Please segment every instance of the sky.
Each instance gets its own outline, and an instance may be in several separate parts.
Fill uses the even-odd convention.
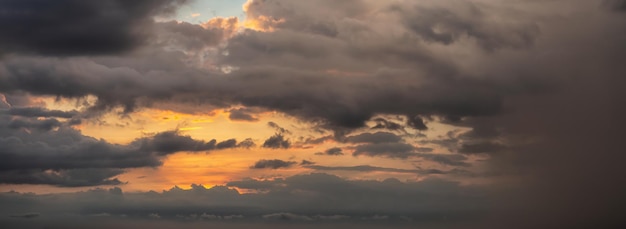
[[[342,0],[295,1],[291,0],[56,0],[0,0],[0,228],[210,228],[539,228],[623,228],[626,206],[623,139],[626,120],[626,0]]]

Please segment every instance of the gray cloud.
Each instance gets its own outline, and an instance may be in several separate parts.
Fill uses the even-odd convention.
[[[539,34],[539,26],[529,21],[507,21],[497,20],[492,16],[502,14],[506,11],[497,8],[497,6],[489,5],[484,5],[478,2],[464,2],[452,5],[445,3],[426,4],[422,5],[417,4],[413,7],[399,4],[391,7],[393,11],[397,11],[401,16],[403,23],[413,32],[427,42],[435,42],[449,45],[464,39],[468,38],[475,42],[482,48],[491,51],[498,49],[507,47],[518,48],[524,48],[530,46]]]
[[[200,50],[205,47],[216,46],[228,36],[237,28],[233,28],[238,22],[237,17],[227,19],[217,18],[218,22],[219,23],[223,22],[228,25],[226,28],[214,27],[218,25],[212,25],[208,23],[206,28],[200,25],[183,22],[173,21],[156,23],[156,28],[159,30],[155,32],[159,39],[159,45],[178,48],[184,50]]]
[[[329,166],[311,165],[310,165],[304,167],[320,171],[345,171],[368,172],[382,172],[401,173],[405,173],[425,175],[432,174],[445,174],[449,172],[435,169],[429,169],[425,170],[419,169],[404,169],[390,168],[371,166],[366,165],[356,166],[344,166],[346,167],[337,166],[331,167]]]
[[[395,122],[390,121],[382,118],[374,118],[376,119],[371,120],[376,122],[376,125],[371,128],[374,129],[386,129],[394,131],[400,131],[404,130],[404,126]]]
[[[14,119],[10,121],[7,125],[8,128],[15,129],[25,128],[30,129],[36,129],[45,131],[49,131],[53,129],[53,128],[57,128],[62,126],[62,124],[59,120],[51,118],[47,119],[42,119],[44,120],[35,119]]]
[[[278,133],[283,134],[290,134],[292,133],[288,130],[284,128],[277,124],[278,123],[272,122],[271,121],[267,123],[269,127],[274,128]]]
[[[30,170],[6,171],[0,172],[0,182],[7,184],[41,184],[65,187],[80,187],[87,186],[110,185],[121,185],[125,183],[114,177],[125,172],[124,170],[118,169],[108,169],[72,169],[50,170],[40,170],[34,169]]]
[[[215,148],[218,149],[225,149],[238,147],[241,144],[238,144],[236,139],[230,139],[223,141],[216,144]],[[247,143],[245,143],[240,146],[247,146]]]
[[[415,129],[420,130],[427,130],[428,128],[425,124],[422,118],[418,116],[408,116],[407,119],[407,125]]]
[[[398,158],[405,159],[412,156],[416,155],[414,151],[415,147],[411,144],[395,142],[386,142],[382,143],[372,144],[367,144],[359,145],[355,146],[355,151],[353,152],[353,156],[370,156],[374,157],[379,156],[393,158]]]
[[[263,146],[265,148],[279,149],[282,148],[286,149],[290,147],[291,145],[289,139],[285,139],[284,135],[280,133],[276,133],[276,134],[270,137],[266,140],[264,141]]]
[[[7,184],[44,184],[69,187],[124,184],[116,176],[122,174],[126,168],[153,167],[162,165],[161,157],[165,155],[183,151],[200,152],[243,146],[234,139],[227,140],[219,143],[215,140],[206,142],[182,135],[176,131],[163,132],[150,136],[137,139],[126,145],[120,145],[86,136],[71,127],[73,120],[61,121],[51,118],[44,119],[32,118],[16,118],[6,115],[0,117],[0,183]]]
[[[423,153],[419,153],[415,156],[431,161],[439,163],[443,165],[458,166],[463,167],[467,167],[471,166],[471,164],[464,161],[468,158],[464,156],[459,154],[441,154]]]
[[[401,137],[391,133],[383,132],[377,132],[375,133],[365,133],[357,135],[349,136],[346,139],[347,142],[356,143],[394,143],[401,142],[402,138]]]
[[[33,117],[44,117],[65,118],[72,118],[78,115],[78,111],[67,111],[53,110],[49,110],[45,108],[37,107],[14,107],[7,110],[0,110],[0,113],[4,113],[10,115],[16,116]]]
[[[343,155],[342,149],[338,147],[333,147],[328,149],[323,152],[319,152],[315,154],[317,155],[325,155],[336,156]]]
[[[238,147],[236,139],[230,139],[218,143],[215,139],[208,141],[195,140],[189,136],[184,136],[179,134],[178,131],[168,131],[159,133],[149,138],[144,138],[135,140],[131,144],[139,147],[140,150],[144,151],[155,152],[161,155],[165,155],[181,151],[200,152],[204,152],[212,150]]]
[[[243,121],[254,122],[259,121],[259,119],[253,115],[254,111],[248,108],[239,108],[237,109],[232,109],[228,112],[230,112],[229,117],[230,120],[239,121]]]
[[[257,162],[249,168],[254,169],[276,169],[287,168],[292,167],[292,166],[297,164],[297,162],[293,161],[285,161],[277,159],[269,160],[262,159],[262,160],[257,161]]]
[[[245,148],[250,148],[256,146],[256,143],[250,138],[246,138],[248,139],[245,139],[237,144],[238,147]]]

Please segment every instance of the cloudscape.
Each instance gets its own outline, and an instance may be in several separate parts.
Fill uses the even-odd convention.
[[[626,205],[623,139],[626,122],[626,1],[618,0],[139,0],[0,0],[0,227],[5,228],[511,228],[624,228]]]

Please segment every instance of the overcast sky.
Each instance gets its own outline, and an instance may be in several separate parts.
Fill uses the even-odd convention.
[[[622,0],[341,0],[296,1],[292,0],[133,0],[0,0],[0,227],[15,228],[210,228],[622,228],[626,201],[623,162],[626,157],[621,143],[626,122],[626,1]]]

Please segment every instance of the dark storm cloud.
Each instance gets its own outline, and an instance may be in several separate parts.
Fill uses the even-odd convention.
[[[390,143],[401,142],[402,138],[401,137],[391,133],[383,132],[378,132],[374,133],[365,133],[357,135],[352,136],[348,136],[346,139],[347,142],[356,143]]]
[[[341,148],[335,147],[327,149],[323,152],[319,152],[315,154],[317,155],[326,155],[335,156],[344,155]]]
[[[276,133],[276,134],[270,137],[266,140],[264,142],[262,146],[265,148],[278,149],[282,148],[287,149],[289,148],[291,144],[289,140],[290,139],[285,139],[284,135],[280,133]]]
[[[429,97],[433,100],[419,104],[419,99],[427,95],[419,93],[427,89],[412,85],[387,85],[397,90],[395,92],[382,90],[373,85],[367,89],[373,98],[356,90],[346,90],[359,95],[339,92],[333,98],[346,99],[346,103],[327,101],[335,108],[329,112],[320,106],[319,111],[326,111],[327,120],[336,125],[359,126],[374,113],[398,113],[402,109],[408,114],[444,113],[450,116],[477,115],[497,113],[499,109],[497,92],[476,78],[455,71],[456,66],[439,60],[421,45],[423,40],[431,41],[427,38],[404,36],[402,40],[380,34],[386,32],[374,19],[389,20],[388,14],[393,15],[398,13],[393,6],[389,11],[369,7],[385,5],[364,1],[356,1],[345,5],[329,4],[333,7],[322,4],[296,3],[280,1],[259,1],[251,5],[249,15],[262,15],[284,19],[284,23],[275,26],[282,30],[269,34],[249,33],[234,38],[229,45],[230,54],[227,59],[234,62],[245,61],[249,64],[267,65],[275,64],[274,60],[280,59],[288,66],[296,66],[302,69],[328,69],[345,68],[347,76],[353,71],[375,71],[377,66],[385,66],[390,68],[409,69],[419,66],[430,77],[413,74],[413,80],[432,83],[433,89],[426,94],[433,95],[444,91],[451,92]],[[409,17],[426,14],[441,17],[441,20],[415,20],[407,19],[407,21],[424,21],[424,25],[430,28],[441,27],[452,30],[453,36],[463,37],[467,34],[474,37],[485,47],[525,47],[536,35],[537,28],[530,22],[523,21],[509,25],[486,16],[473,20],[465,20],[473,17],[471,8],[475,8],[479,15],[488,15],[498,10],[481,5],[473,7],[471,3],[453,6],[443,4],[437,7],[420,6],[421,3],[403,2],[396,8],[408,10],[399,15]],[[337,32],[330,36],[326,33],[320,33],[310,28],[318,28],[320,24]],[[395,21],[385,21],[385,26],[412,31],[411,26],[398,26]],[[367,86],[369,78],[364,74],[358,81]],[[402,86],[409,86],[416,91],[404,91]],[[314,114],[318,111],[311,109],[304,114]],[[393,101],[398,108],[382,101]],[[491,25],[498,25],[498,29],[488,30]],[[382,77],[398,79],[403,78],[384,75]],[[487,99],[490,90],[493,94],[492,100]],[[410,9],[420,9],[428,12],[422,13]],[[351,100],[345,95],[363,99]],[[412,104],[402,98],[413,98]],[[481,94],[475,87],[484,87]],[[367,101],[367,107],[357,101]],[[341,106],[345,104],[355,104],[359,106]],[[304,12],[308,13],[291,14],[287,12]],[[359,66],[351,61],[361,61]],[[334,82],[341,85],[341,79]],[[324,97],[310,97],[318,100]],[[306,95],[300,94],[293,94],[302,97]],[[479,101],[472,102],[472,97]],[[478,98],[482,93],[484,98]],[[490,41],[492,36],[497,38]],[[320,75],[319,80],[324,81]],[[378,12],[372,15],[372,11]]]
[[[68,55],[113,54],[129,51],[146,42],[153,23],[152,17],[161,14],[173,13],[177,6],[186,0],[150,0],[128,1],[114,0],[92,1],[68,0],[55,1],[35,0],[7,0],[0,2],[0,28],[3,32],[0,36],[0,52],[5,54],[9,52],[17,52]]]
[[[292,167],[292,166],[297,164],[297,162],[293,161],[285,161],[277,159],[269,160],[268,160],[263,159],[258,161],[253,165],[249,167],[252,169],[276,169],[287,168]]]

